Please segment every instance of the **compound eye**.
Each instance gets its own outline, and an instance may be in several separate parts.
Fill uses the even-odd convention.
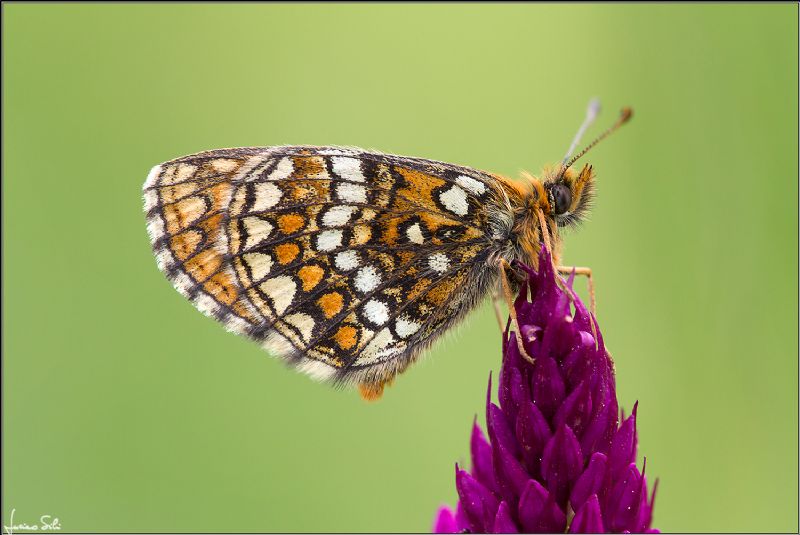
[[[563,215],[568,209],[572,201],[571,191],[565,184],[555,184],[551,189],[553,199],[555,215]]]

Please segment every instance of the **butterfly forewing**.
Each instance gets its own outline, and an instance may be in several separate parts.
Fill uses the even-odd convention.
[[[483,296],[488,285],[485,268],[491,245],[488,222],[490,201],[496,196],[496,177],[479,171],[432,161],[359,150],[328,147],[271,147],[211,151],[167,162],[153,169],[144,188],[149,231],[159,265],[178,290],[204,312],[224,323],[231,330],[257,339],[264,347],[319,378],[382,384],[404,368],[445,329],[458,320]]]

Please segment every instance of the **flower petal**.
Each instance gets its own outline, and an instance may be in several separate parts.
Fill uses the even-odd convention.
[[[504,413],[496,404],[490,403],[487,409],[487,430],[492,444],[501,446],[507,450],[516,458],[519,454],[519,447],[516,441],[514,434]]]
[[[534,404],[529,401],[520,407],[515,427],[515,433],[520,445],[522,457],[526,467],[531,475],[536,478],[541,478],[541,458],[545,447],[552,435],[548,422]]]
[[[467,472],[457,468],[456,473],[456,488],[460,499],[459,503],[463,506],[464,513],[473,531],[486,531],[488,527],[492,526],[498,505],[498,501],[493,494]]]
[[[588,381],[582,381],[567,397],[558,410],[554,419],[554,427],[558,428],[565,425],[569,427],[577,437],[581,437],[584,430],[590,422],[592,406],[591,394]]]
[[[594,392],[593,406],[594,412],[591,420],[580,441],[583,452],[599,451],[607,452],[609,448],[617,427],[618,419],[618,406],[614,386],[603,380]]]
[[[508,533],[514,534],[519,533],[519,531],[511,515],[507,502],[503,501],[500,504],[496,515],[492,532],[497,534]]]
[[[543,355],[537,358],[531,378],[531,385],[532,399],[542,413],[547,419],[552,418],[565,396],[565,386],[557,364],[554,359]]]
[[[630,463],[635,462],[636,450],[636,418],[638,403],[635,404],[631,415],[625,420],[617,431],[613,439],[609,453],[609,462],[612,473],[618,472],[626,467]]]
[[[504,448],[500,445],[493,443],[493,464],[495,471],[497,486],[499,493],[506,501],[515,502],[522,492],[529,477],[526,471],[514,457]]]
[[[455,516],[452,510],[448,507],[442,505],[438,511],[433,525],[432,532],[438,534],[448,534],[457,533],[460,531],[457,526]]]
[[[631,463],[623,473],[619,474],[619,478],[614,485],[609,496],[606,511],[606,521],[613,532],[620,532],[624,530],[632,531],[636,529],[635,525],[639,510],[641,493],[641,477],[635,463]]]
[[[459,501],[456,508],[455,518],[457,527],[460,532],[469,531],[470,527],[464,511],[464,509],[460,501]]]
[[[530,395],[528,390],[527,382],[523,380],[523,375],[519,368],[512,365],[504,364],[501,370],[500,377],[500,383],[498,391],[498,396],[502,410],[508,417],[509,422],[513,422],[516,418],[519,410],[520,405],[530,400]]]
[[[603,524],[602,515],[598,499],[596,495],[591,495],[579,509],[572,521],[569,530],[570,533],[606,533]]]
[[[557,506],[553,497],[541,484],[534,480],[529,480],[519,501],[519,520],[524,532],[529,533],[558,533],[563,532],[566,526],[566,517],[562,510]]]
[[[565,506],[570,488],[582,472],[583,460],[580,445],[569,427],[561,426],[545,447],[543,455],[541,468],[543,477],[549,491],[554,495],[557,502],[560,506]]]
[[[472,467],[472,475],[488,489],[494,491],[496,490],[493,470],[492,465],[492,452],[491,447],[478,424],[474,420],[470,443]]]
[[[598,366],[599,357],[595,347],[595,341],[591,334],[585,331],[577,331],[575,338],[575,342],[571,350],[563,360],[562,365],[563,374],[567,380],[568,383],[574,385],[589,377],[604,376],[603,366]]]
[[[598,493],[606,476],[607,457],[603,454],[596,451],[591,458],[588,467],[579,477],[572,488],[570,496],[570,503],[573,509],[577,511],[586,501],[590,496]]]
[[[545,330],[540,351],[560,360],[566,355],[574,344],[574,340],[578,339],[578,333],[573,323],[572,314],[570,313],[569,300],[568,296],[562,293],[555,301],[553,308],[549,311],[552,318]]]
[[[644,532],[652,522],[652,517],[655,494],[658,485],[658,481],[654,484],[652,494],[648,502],[647,490],[647,486],[645,474],[646,464],[646,460],[645,458],[641,479],[640,500],[639,509],[636,520],[635,527],[635,531],[640,532]]]

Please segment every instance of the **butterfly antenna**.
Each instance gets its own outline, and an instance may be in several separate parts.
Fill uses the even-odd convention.
[[[599,99],[593,98],[588,105],[585,118],[575,135],[570,146],[565,155],[561,165],[565,165],[577,146],[585,132],[591,124],[593,124],[599,114],[601,108]]]
[[[582,150],[582,151],[564,163],[561,172],[559,176],[563,176],[563,173],[576,161],[584,155],[596,145],[628,121],[629,121],[633,113],[632,108],[626,107],[621,110],[620,115],[616,122]]]

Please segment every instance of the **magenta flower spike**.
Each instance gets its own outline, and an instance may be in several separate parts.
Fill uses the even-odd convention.
[[[486,408],[487,439],[476,422],[471,433],[471,471],[455,466],[455,478],[459,500],[455,511],[442,506],[433,525],[434,533],[655,533],[651,527],[655,487],[649,497],[645,474],[636,467],[637,436],[636,431],[637,404],[628,418],[620,422],[613,365],[598,329],[592,329],[592,317],[578,297],[559,287],[547,249],[541,248],[538,271],[520,265],[529,274],[514,304],[525,351],[534,361],[533,365],[520,354],[515,333],[506,332],[503,343],[503,360],[498,387],[499,406],[491,402],[491,376]],[[573,280],[571,276],[567,283],[570,292]]]

